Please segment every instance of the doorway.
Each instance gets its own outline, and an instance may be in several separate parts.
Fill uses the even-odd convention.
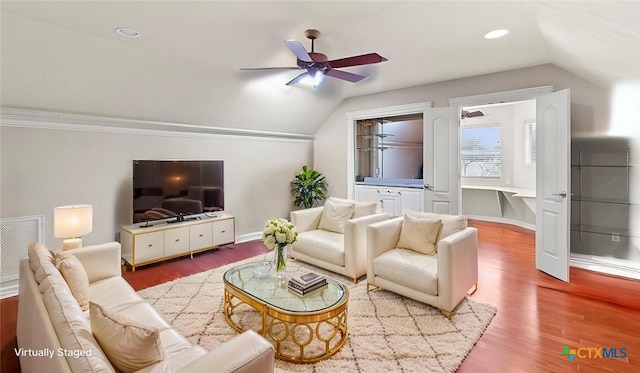
[[[462,213],[472,218],[512,224],[535,230],[536,218],[535,214],[536,178],[536,99],[475,106],[461,107],[460,154],[461,197]]]

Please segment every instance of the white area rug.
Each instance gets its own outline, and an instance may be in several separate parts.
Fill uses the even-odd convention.
[[[366,293],[366,280],[362,279],[355,285],[352,280],[297,261],[289,263],[288,272],[306,272],[310,270],[331,276],[349,287],[350,295],[348,310],[348,338],[343,347],[330,359],[311,364],[297,364],[276,360],[276,372],[283,372],[455,372],[489,325],[497,310],[494,306],[477,302],[467,296],[454,311],[451,321],[437,309],[387,291],[378,289]],[[153,305],[170,324],[193,343],[210,350],[238,334],[227,324],[222,310],[224,286],[222,280],[223,273],[238,262],[142,290],[137,292]],[[261,260],[270,257],[270,253],[248,259],[242,262]]]

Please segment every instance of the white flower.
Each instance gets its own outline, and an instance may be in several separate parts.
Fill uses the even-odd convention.
[[[296,241],[298,233],[295,226],[285,219],[280,218],[267,221],[263,229],[262,240],[265,245],[272,251],[275,247],[276,243],[281,244],[289,244]]]

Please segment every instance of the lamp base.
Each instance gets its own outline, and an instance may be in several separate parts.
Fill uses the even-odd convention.
[[[72,249],[81,248],[82,246],[82,239],[80,238],[71,238],[63,241],[62,246],[62,250],[68,250]]]

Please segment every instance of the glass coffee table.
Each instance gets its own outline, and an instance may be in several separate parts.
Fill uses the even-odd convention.
[[[238,333],[252,328],[274,344],[276,358],[296,363],[311,363],[328,358],[336,353],[345,343],[347,336],[347,309],[349,294],[348,289],[339,282],[327,277],[328,286],[322,290],[303,296],[290,292],[287,287],[287,278],[279,279],[269,275],[261,276],[255,267],[264,265],[266,262],[253,262],[233,267],[224,274],[224,313],[227,321]],[[300,270],[303,274],[309,270]]]

